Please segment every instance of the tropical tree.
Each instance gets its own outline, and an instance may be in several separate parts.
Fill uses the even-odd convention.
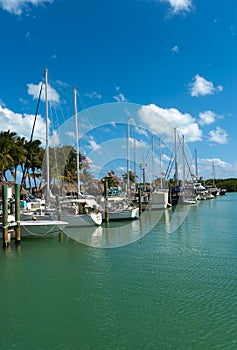
[[[105,177],[104,177],[100,180],[103,182],[107,181],[108,183],[108,188],[115,187],[117,187],[119,184],[119,179],[115,176],[115,172],[112,170],[110,170]]]
[[[13,168],[13,169],[11,172],[14,180],[16,183],[17,174],[17,170],[19,166],[20,166],[22,173],[23,171],[24,165],[26,161],[27,150],[26,147],[26,141],[24,137],[22,137],[22,138],[18,136],[15,140],[15,141],[12,148]]]
[[[12,170],[14,166],[14,149],[15,141],[17,137],[17,133],[9,131],[1,131],[0,134],[0,180],[3,181],[7,181],[6,174],[7,170]]]
[[[37,179],[42,175],[41,173],[43,160],[45,152],[43,148],[41,146],[41,141],[39,140],[33,140],[32,142],[27,144],[28,152],[28,161],[26,165],[27,169],[27,174],[30,184],[31,182],[31,178],[33,178],[34,186],[35,187],[37,187]]]
[[[129,170],[129,177],[130,182],[135,183],[136,183],[138,176],[136,175],[135,174],[133,171]],[[122,176],[124,180],[127,180],[128,174],[128,173],[124,173]]]
[[[82,164],[80,176],[81,182],[83,182],[87,187],[94,179],[94,178],[93,174],[89,171],[90,167],[88,164]]]
[[[77,156],[76,152],[72,147],[71,149],[66,160],[64,170],[64,180],[70,183],[73,183],[77,181]],[[81,155],[80,154],[79,157],[79,161],[81,157]]]

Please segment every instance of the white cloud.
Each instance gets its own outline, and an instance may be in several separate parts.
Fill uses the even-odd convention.
[[[213,176],[213,165],[214,163],[215,176],[216,180],[218,178],[223,178],[236,177],[237,169],[237,163],[233,163],[233,164],[229,163],[218,158],[199,158],[198,161],[199,174],[205,179],[211,179]]]
[[[66,131],[65,133],[68,137],[69,135],[69,139],[70,138],[76,139],[76,136],[74,132]]]
[[[215,130],[211,130],[209,133],[209,141],[214,142],[221,144],[227,144],[228,142],[228,134],[225,130],[220,128],[221,127],[217,127]]]
[[[170,160],[170,156],[166,155],[167,154],[162,154],[162,159],[167,162],[171,161]]]
[[[119,93],[119,94],[112,97],[118,102],[126,102],[127,100],[123,94],[121,93]]]
[[[147,130],[139,126],[134,125],[134,129],[137,134],[143,135],[148,138],[148,135]]]
[[[176,45],[173,47],[172,47],[171,51],[177,53],[181,52],[180,51],[178,46]]]
[[[102,148],[99,144],[98,145],[92,136],[90,136],[88,140],[89,146],[88,146],[91,151],[94,152],[99,152],[103,149]]]
[[[214,123],[217,116],[215,113],[209,110],[204,112],[199,113],[199,117],[200,119],[199,124],[202,125],[208,125]]]
[[[101,99],[102,97],[102,95],[94,91],[90,93],[87,93],[84,95],[92,99]]]
[[[12,14],[17,15],[21,15],[23,11],[28,9],[30,5],[35,6],[45,5],[45,4],[49,3],[49,4],[53,2],[55,0],[1,0],[0,3],[0,8],[11,13]]]
[[[117,86],[116,89],[118,91],[118,95],[113,96],[114,99],[118,102],[126,102],[127,100],[125,96],[120,91],[120,87]]]
[[[174,131],[174,127],[178,128],[179,132],[185,136],[185,142],[202,141],[202,132],[199,128],[195,120],[190,114],[186,113],[184,114],[175,108],[169,108],[165,109],[160,107],[152,104],[146,106],[142,106],[138,112],[140,120],[152,133],[160,135],[165,135],[167,141],[169,142],[173,140]]]
[[[192,0],[160,0],[160,2],[165,2],[169,4],[171,9],[171,12],[174,14],[182,13],[183,12],[187,12],[191,11],[192,7],[193,7],[192,2]]]
[[[56,146],[60,146],[61,144],[60,136],[59,135],[56,130],[54,130],[51,137],[50,136],[49,145],[52,147]]]
[[[146,142],[142,141],[139,141],[133,138],[129,138],[130,143],[130,147],[134,147],[134,141],[137,141],[135,142],[136,146],[136,149],[141,148],[146,149],[146,151],[149,147],[149,146]],[[126,147],[127,146],[123,147],[126,148]]]
[[[220,86],[215,87],[211,81],[209,81],[197,74],[194,78],[193,77],[194,82],[190,84],[190,92],[192,97],[196,97],[208,95],[211,95],[219,91],[223,91],[223,87],[219,85]]]
[[[28,84],[27,85],[28,89],[27,91],[29,95],[33,96],[33,99],[38,99],[40,91],[41,83],[37,84],[39,85],[31,84],[32,83]],[[49,85],[48,86],[48,101],[54,103],[59,103],[60,101],[60,97],[56,90]],[[45,85],[43,85],[42,94],[41,98],[45,101]]]
[[[178,130],[181,134],[185,136],[185,140],[186,142],[190,142],[201,141],[202,139],[202,132],[199,128],[198,124],[194,122],[192,122],[192,123],[184,125],[180,125],[178,129]]]
[[[11,130],[9,131],[16,132],[20,137],[24,137],[28,140],[30,140],[31,133],[35,116],[31,114],[22,114],[16,113],[7,108],[0,105],[0,129],[4,131]],[[37,117],[34,133],[34,139],[40,139],[43,145],[45,143],[45,132],[46,128],[44,119],[39,114]]]

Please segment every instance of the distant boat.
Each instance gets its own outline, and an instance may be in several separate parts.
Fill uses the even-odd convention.
[[[133,205],[130,200],[129,201],[127,197],[116,196],[112,196],[107,198],[107,211],[109,219],[109,221],[126,220],[131,220],[138,219],[139,217],[139,209],[138,207]],[[104,198],[102,198],[101,201],[101,206],[103,210],[103,220],[105,220],[105,211],[106,211]]]
[[[196,194],[198,200],[202,200],[211,199],[215,198],[219,193],[219,192],[216,187],[206,187],[201,184],[202,183],[196,182],[194,184],[194,190]]]
[[[102,214],[99,206],[95,199],[91,195],[91,197],[69,199],[63,198],[60,202],[61,216],[62,220],[68,222],[68,227],[76,227],[93,226],[98,226],[102,224]]]
[[[159,189],[151,193],[150,206],[151,209],[165,209],[169,206],[170,206],[168,202],[169,202],[169,190],[163,189]]]
[[[192,197],[188,198],[183,198],[181,203],[184,204],[188,205],[192,205],[197,204],[197,198],[195,197],[191,198]]]
[[[37,221],[54,220],[60,216],[63,221],[68,223],[68,227],[75,227],[94,226],[101,225],[102,221],[102,215],[100,211],[100,207],[92,196],[89,198],[66,198],[62,198],[60,202],[60,208],[57,208],[60,210],[61,214],[54,208],[37,209],[33,211],[25,211],[21,213],[21,220],[27,221],[31,221],[33,220]]]
[[[219,191],[219,195],[225,195],[227,191],[226,189],[220,189]]]

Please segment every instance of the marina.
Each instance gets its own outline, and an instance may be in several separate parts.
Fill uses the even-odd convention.
[[[236,78],[237,34],[236,1],[160,0],[106,1],[0,0],[1,39],[0,142],[0,350],[237,350],[237,344],[237,222],[235,218],[237,202],[236,119]]]
[[[3,184],[2,186],[1,217],[2,245],[5,249],[11,245],[11,238],[14,238],[16,244],[20,243],[21,237],[40,236],[42,237],[54,235],[59,231],[64,231],[65,228],[74,229],[78,232],[80,228],[100,226],[103,222],[107,223],[115,221],[133,220],[138,219],[144,220],[147,215],[152,216],[151,211],[156,211],[153,217],[157,218],[165,211],[171,208],[174,203],[176,208],[176,206],[191,205],[196,205],[201,200],[208,199],[212,199],[219,195],[220,190],[216,189],[214,196],[208,189],[198,183],[193,185],[189,189],[171,186],[169,190],[150,191],[144,195],[141,185],[138,185],[138,190],[133,197],[109,194],[107,181],[104,182],[104,196],[99,198],[89,195],[85,196],[80,193],[80,198],[76,197],[64,197],[54,196],[49,207],[45,206],[45,200],[41,200],[37,197],[30,203],[26,204],[24,200],[20,200],[20,184],[15,184],[13,188]],[[154,219],[152,225],[156,224],[157,220]],[[225,195],[226,189],[221,195]],[[14,196],[11,194],[14,190]]]
[[[235,211],[237,202],[237,193],[229,193],[209,201],[203,201],[197,206],[180,206],[164,211],[147,211],[141,220],[111,223],[107,226],[81,228],[77,231],[68,229],[62,238],[28,239],[16,246],[12,245],[6,250],[1,251],[0,258],[2,287],[0,289],[2,317],[0,323],[2,333],[0,344],[2,350],[17,349],[91,349],[96,350],[109,349],[154,349],[207,350],[222,349],[235,350],[237,345],[236,306],[236,268],[237,256]]]

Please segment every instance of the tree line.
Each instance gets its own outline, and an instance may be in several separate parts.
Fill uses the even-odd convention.
[[[24,174],[30,188],[39,186],[42,181],[42,178],[46,178],[45,173],[45,151],[40,140],[34,140],[31,142],[24,137],[17,136],[17,133],[9,131],[0,131],[0,182],[13,180],[15,183],[17,180],[17,173]],[[49,158],[50,170],[49,168],[50,183],[54,179],[60,179],[63,181],[70,183],[75,183],[77,180],[76,151],[72,146],[66,145],[67,146],[49,148]],[[219,188],[224,188],[229,192],[237,192],[237,178],[229,178],[225,179],[215,179],[215,185]],[[80,152],[79,157],[81,174],[80,175],[82,183],[88,184],[94,179],[93,175],[89,172],[90,166],[87,164],[82,165],[82,159],[83,155]],[[107,180],[109,183],[109,188],[118,185],[118,179],[114,176],[114,172],[112,171],[101,180]],[[204,186],[213,183],[213,179],[203,180],[201,177],[199,180]],[[130,181],[135,183],[137,179],[136,180],[135,176],[131,170],[129,174]],[[127,180],[127,174],[123,174],[123,180]],[[9,173],[11,178],[9,180]]]
[[[27,180],[29,188],[38,187],[42,183],[42,178],[46,178],[45,174],[46,170],[45,157],[45,151],[40,140],[29,141],[24,137],[20,137],[14,132],[8,131],[0,131],[0,182],[4,182],[11,181],[19,183],[19,177],[22,177],[24,187]],[[67,182],[72,183],[76,182],[77,173],[76,158],[76,151],[72,146],[66,145],[67,146],[49,148],[49,170],[50,182],[54,179],[61,179]],[[90,181],[93,177],[89,171],[89,167],[87,164],[83,166],[83,170],[81,176],[83,181]],[[79,153],[80,168],[82,168],[82,159],[83,155]],[[17,176],[18,172],[20,176]]]
[[[225,179],[215,179],[215,184],[217,188],[220,188],[225,189],[229,192],[237,192],[237,178],[227,178]],[[205,184],[211,183],[209,184],[211,184],[213,180],[211,179],[207,180],[206,179]]]

